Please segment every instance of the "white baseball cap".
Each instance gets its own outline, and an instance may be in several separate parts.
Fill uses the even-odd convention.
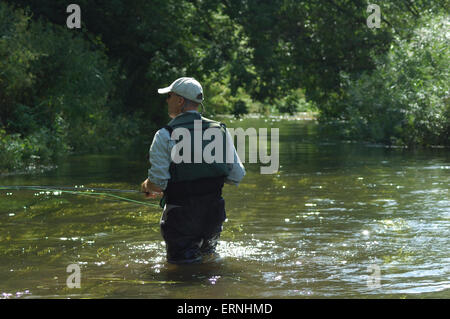
[[[158,89],[158,94],[165,94],[171,92],[173,92],[185,98],[198,103],[202,103],[204,99],[203,94],[203,90],[201,85],[198,81],[193,78],[186,77],[182,77],[174,81],[170,86],[163,88]]]

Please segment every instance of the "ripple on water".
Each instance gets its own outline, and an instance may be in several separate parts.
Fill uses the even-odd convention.
[[[216,251],[223,258],[227,258],[227,257],[238,260],[257,261],[269,261],[278,260],[281,258],[288,258],[296,248],[284,248],[276,245],[275,241],[268,240],[262,241],[253,239],[247,242],[241,241],[227,241],[223,240],[219,241]],[[150,258],[153,263],[160,263],[165,261],[165,243],[157,241],[159,242],[132,243],[127,245],[127,247],[131,252],[133,262],[140,264],[148,264]]]
[[[219,255],[223,257],[240,258],[252,260],[260,260],[260,257],[266,254],[267,252],[261,248],[267,246],[261,242],[253,241],[254,245],[250,246],[246,245],[242,242],[220,241],[217,247],[217,251]],[[268,244],[272,244],[275,242],[271,242]]]

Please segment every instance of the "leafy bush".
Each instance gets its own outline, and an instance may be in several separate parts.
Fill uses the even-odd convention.
[[[128,138],[137,136],[139,120],[135,117],[122,115],[113,115],[108,106],[116,102],[110,100],[110,96],[114,89],[115,68],[110,65],[105,54],[99,49],[94,50],[92,44],[83,38],[81,33],[43,21],[32,21],[23,10],[14,10],[0,2],[0,109],[1,149],[0,164],[5,171],[25,166],[30,160],[38,158],[42,161],[50,161],[56,156],[71,151],[102,150],[126,143]]]
[[[233,109],[232,113],[236,118],[240,118],[241,116],[246,114],[248,113],[248,109],[246,104],[245,101],[241,100],[237,100],[233,105]]]
[[[289,94],[282,98],[276,101],[276,107],[280,113],[287,113],[292,115],[297,112],[318,111],[311,102],[306,101],[305,97],[302,90],[298,89],[293,91]]]
[[[351,79],[347,74],[341,74],[344,83],[345,97],[342,102],[345,107],[343,118],[347,120],[345,127],[348,135],[383,143],[405,145],[432,145],[436,144],[449,145],[450,119],[450,107],[449,102],[450,94],[449,67],[450,63],[449,34],[446,30],[450,27],[449,19],[440,17],[424,20],[421,27],[415,30],[411,38],[407,40],[397,38],[386,57],[377,59],[377,69],[371,74],[362,74],[358,79]]]
[[[203,84],[205,95],[205,102],[203,103],[205,106],[205,114],[211,115],[220,114],[227,114],[231,112],[232,106],[232,101],[231,92],[230,88],[226,85],[222,83],[214,81],[209,81],[205,80]]]
[[[205,93],[205,110],[207,115],[226,114],[232,114],[238,117],[251,112],[256,113],[263,113],[259,105],[260,103],[254,101],[247,92],[246,92],[241,88],[236,89],[234,93],[228,80],[227,79],[222,82],[216,81],[214,77],[203,81],[203,85]]]

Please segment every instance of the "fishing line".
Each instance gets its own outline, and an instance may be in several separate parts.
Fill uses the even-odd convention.
[[[75,191],[81,190],[90,191],[90,190],[97,191],[108,191],[112,192],[133,193],[141,193],[140,191],[134,190],[117,189],[105,188],[97,188],[80,186],[80,187],[75,186],[75,187],[53,186],[32,186],[34,185],[20,186],[15,185],[13,186],[0,186],[0,189],[19,189],[17,190],[26,189],[42,189],[61,190],[59,189]]]
[[[127,198],[113,194],[105,193],[105,191],[113,192],[132,193],[142,193],[136,190],[107,189],[109,188],[85,188],[83,191],[77,190],[81,188],[73,187],[64,187],[42,186],[0,186],[0,190],[13,190],[11,189],[20,190],[25,190],[48,191],[67,193],[77,195],[88,195],[94,197],[105,196],[115,198],[121,200],[152,207],[160,207],[159,205],[155,204],[148,203]]]

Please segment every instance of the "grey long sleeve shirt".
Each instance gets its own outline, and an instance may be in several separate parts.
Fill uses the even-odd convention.
[[[151,167],[148,171],[148,177],[151,182],[164,190],[167,186],[168,181],[171,177],[169,171],[171,160],[171,152],[176,143],[175,141],[170,138],[169,130],[162,128],[155,135],[149,151],[150,155],[150,161]],[[233,146],[234,154],[234,158],[233,163],[228,163],[230,173],[225,180],[226,183],[238,186],[241,181],[246,174],[245,169],[239,157],[235,148]],[[229,133],[227,130],[227,143],[233,143]],[[196,111],[187,111],[191,113]]]

